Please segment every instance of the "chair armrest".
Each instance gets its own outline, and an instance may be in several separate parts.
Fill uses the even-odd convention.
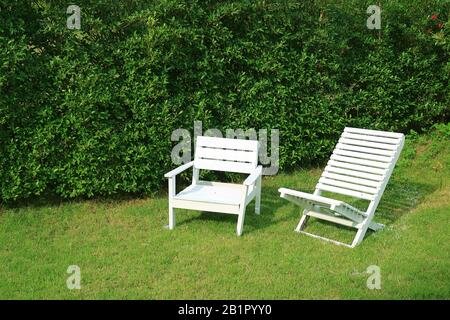
[[[262,172],[262,167],[260,164],[245,180],[243,184],[247,186],[253,185],[257,179],[261,176]]]
[[[191,161],[187,163],[178,167],[175,169],[169,172],[164,175],[165,178],[171,178],[175,176],[189,168],[193,166],[194,162],[195,161]]]

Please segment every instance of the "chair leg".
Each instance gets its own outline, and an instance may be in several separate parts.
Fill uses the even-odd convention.
[[[359,244],[361,243],[364,238],[365,234],[367,230],[367,226],[363,226],[359,229],[358,229],[357,233],[351,245],[352,249],[353,248]]]
[[[175,217],[174,208],[171,206],[169,206],[169,229],[172,230],[175,228]]]
[[[304,210],[301,218],[300,221],[295,230],[296,232],[300,232],[304,227],[309,217],[307,216],[306,211],[307,210]]]
[[[261,177],[259,177],[257,181],[256,187],[257,189],[255,200],[255,213],[259,215],[260,214],[261,198]]]
[[[238,216],[237,229],[237,235],[240,236],[242,235],[244,222],[245,217],[245,213],[246,207],[244,206],[243,205]]]
[[[169,178],[168,183],[169,211],[169,229],[172,230],[174,229],[175,225],[175,218],[174,209],[172,205],[172,200],[175,195],[176,191],[176,179],[174,176],[173,178]]]

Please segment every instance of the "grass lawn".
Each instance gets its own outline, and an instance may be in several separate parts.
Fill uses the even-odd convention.
[[[167,230],[167,194],[144,199],[75,201],[53,204],[40,204],[0,208],[0,299],[101,299],[118,298],[169,299],[303,299],[307,298],[354,299],[399,299],[450,298],[450,147],[448,136],[436,132],[424,136],[408,136],[406,145],[375,216],[375,221],[386,224],[387,228],[377,233],[368,233],[361,245],[354,249],[338,246],[298,234],[293,231],[300,217],[300,209],[280,198],[277,189],[281,186],[312,192],[321,172],[321,168],[302,170],[263,179],[261,216],[255,216],[253,203],[248,208],[242,237],[235,236],[236,216],[181,210],[177,210],[177,228],[173,231]],[[350,243],[355,231],[311,219],[307,230]],[[68,265],[78,265],[81,269],[81,290],[68,290],[66,284]],[[369,290],[365,282],[369,275],[364,272],[372,264],[381,268],[381,290]],[[357,207],[363,203],[353,202]]]

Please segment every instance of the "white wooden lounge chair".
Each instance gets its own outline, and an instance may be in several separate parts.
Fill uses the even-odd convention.
[[[347,127],[342,134],[318,183],[313,194],[306,193],[284,188],[279,188],[280,196],[304,208],[299,224],[295,230],[310,236],[353,248],[362,241],[368,228],[377,231],[385,226],[372,222],[373,217],[404,144],[404,135],[399,133],[353,128]],[[314,217],[357,229],[356,235],[351,245],[340,242],[309,233],[302,230],[309,217]],[[321,196],[321,191],[326,191],[349,196],[370,201],[366,211],[362,211],[344,202]]]
[[[181,166],[166,174],[165,177],[169,179],[169,229],[175,229],[175,216],[174,209],[178,208],[234,214],[238,215],[237,230],[237,236],[242,235],[246,206],[255,198],[255,213],[260,214],[261,188],[262,166],[258,166],[258,141],[250,140],[234,139],[199,136],[196,141],[196,147],[194,160]],[[242,184],[237,184],[203,181],[199,180],[199,173],[200,169],[250,174]],[[176,194],[176,175],[193,166],[193,173],[192,184],[180,192]]]

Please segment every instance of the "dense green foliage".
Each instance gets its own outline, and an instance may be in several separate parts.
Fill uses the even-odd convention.
[[[192,130],[194,120],[203,121],[203,128],[263,128],[280,130],[280,168],[310,164],[327,157],[345,125],[399,131],[419,130],[449,119],[449,48],[447,23],[450,4],[449,0],[382,0],[382,30],[368,30],[366,9],[373,1],[350,0],[280,1],[252,1],[124,0],[120,1],[90,0],[75,1],[81,8],[81,30],[68,30],[66,25],[68,1],[24,0],[0,2],[0,198],[4,200],[20,199],[49,192],[65,197],[89,196],[125,192],[150,192],[159,189],[165,171],[173,167],[170,156],[172,131],[178,127]]]

